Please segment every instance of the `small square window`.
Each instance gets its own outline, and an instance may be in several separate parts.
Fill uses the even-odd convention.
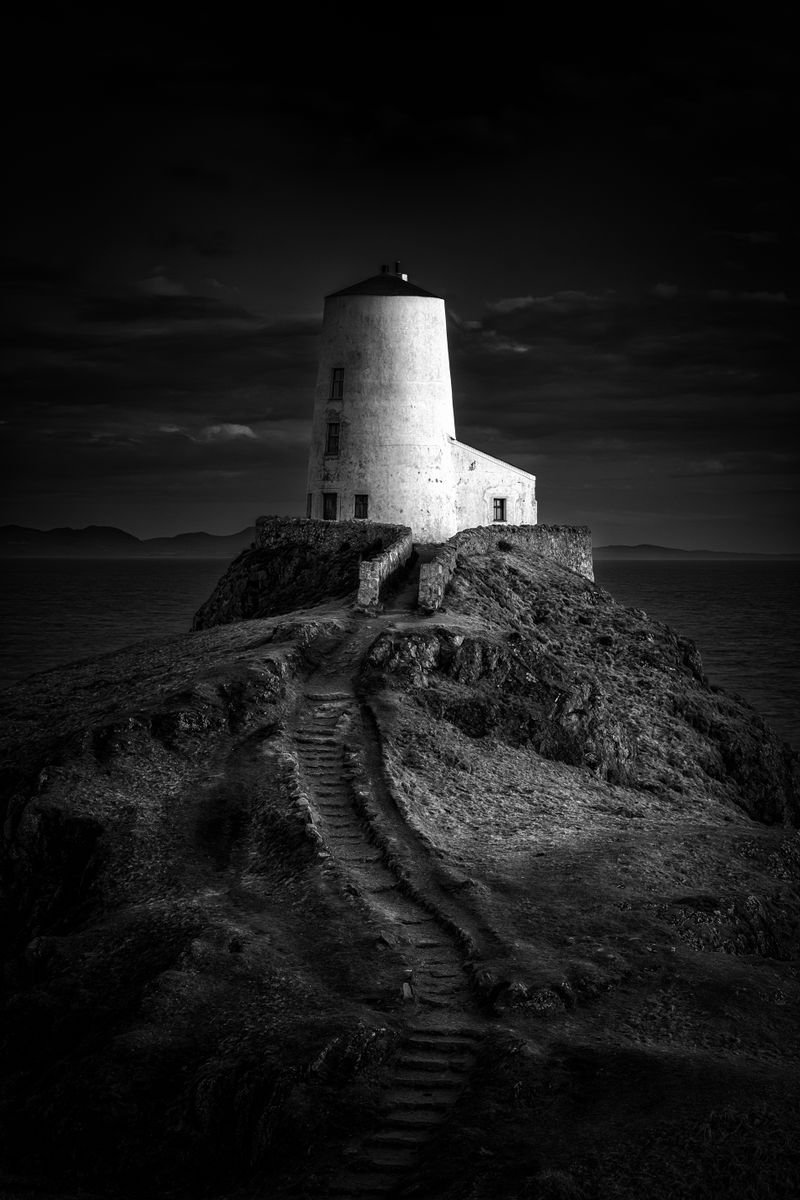
[[[343,399],[344,368],[337,367],[332,369],[330,399]]]
[[[368,515],[368,494],[355,494],[354,501],[354,519],[367,519]]]
[[[338,493],[323,493],[323,520],[332,521],[337,520],[338,497]]]
[[[506,522],[506,498],[494,498],[493,503],[493,522]]]
[[[307,493],[306,513],[306,517],[310,519],[312,514],[313,493]]]
[[[337,421],[331,421],[327,423],[325,451],[325,455],[339,456],[340,432],[340,423]]]

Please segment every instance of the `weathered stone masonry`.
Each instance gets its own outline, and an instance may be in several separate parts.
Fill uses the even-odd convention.
[[[377,608],[380,603],[380,593],[384,586],[408,561],[413,551],[413,535],[409,528],[403,533],[382,552],[374,558],[362,562],[359,569],[359,586],[356,603],[359,608],[368,610]]]
[[[442,606],[445,591],[456,567],[459,551],[476,551],[496,549],[504,542],[518,548],[529,549],[593,581],[591,532],[587,526],[495,526],[465,530],[456,535],[443,545],[433,560],[421,565],[418,598],[418,605],[424,611],[433,612]]]

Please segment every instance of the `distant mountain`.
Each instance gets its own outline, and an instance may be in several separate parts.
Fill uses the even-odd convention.
[[[796,559],[800,556],[793,554],[786,555],[706,550],[689,550],[650,544],[597,546],[593,548],[594,560],[613,559],[660,560],[683,559],[707,560],[722,559],[753,560],[776,559]]]
[[[61,528],[42,530],[14,525],[0,526],[0,558],[126,558],[153,557],[230,559],[251,544],[255,536],[255,528],[251,527],[229,535],[211,535],[203,531],[143,540],[115,527],[89,526],[83,529]]]

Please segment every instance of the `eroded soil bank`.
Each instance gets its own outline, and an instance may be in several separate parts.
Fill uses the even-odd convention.
[[[380,1143],[387,1086],[434,1056],[412,1051],[420,1023],[470,1016],[470,1030],[449,1037],[456,1053],[476,1033],[462,1087],[396,1179],[396,1194],[447,1198],[790,1196],[800,1180],[798,1038],[800,889],[795,760],[747,706],[708,687],[694,646],[579,577],[533,556],[494,549],[461,558],[443,612],[421,619],[402,603],[371,620],[338,603],[163,640],[31,679],[4,694],[3,1080],[0,1101],[7,1196],[323,1196],[342,1179],[342,1149],[365,1135]],[[421,905],[435,923],[428,975],[455,979],[454,945],[468,982],[444,1014],[412,977],[419,946],[352,874],[360,836],[392,873],[414,925]],[[327,669],[327,686],[354,715],[332,727],[330,758],[297,754],[310,689]],[[361,832],[335,809],[353,794]],[[324,773],[342,758],[347,787]]]

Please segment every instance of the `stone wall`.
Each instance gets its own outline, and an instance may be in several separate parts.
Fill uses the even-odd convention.
[[[425,612],[435,612],[442,604],[445,590],[455,569],[457,558],[457,551],[451,540],[443,546],[432,560],[421,564],[418,595],[418,607]]]
[[[293,543],[320,549],[327,553],[343,549],[356,549],[363,553],[373,554],[377,543],[385,547],[406,531],[407,527],[364,520],[335,521],[273,516],[261,516],[256,519],[255,547],[269,549]]]
[[[518,549],[532,551],[560,564],[588,579],[593,580],[591,532],[587,526],[550,526],[546,525],[516,526],[499,525],[464,530],[445,543],[430,562],[421,565],[418,604],[423,611],[432,612],[441,607],[446,588],[455,570],[459,550],[478,552],[500,548],[503,543]]]
[[[363,521],[330,522],[282,517],[258,517],[253,545],[233,561],[209,598],[194,617],[193,629],[203,629],[236,621],[277,615],[355,594],[360,585],[360,566],[411,533],[406,527]]]
[[[386,583],[409,559],[413,551],[413,537],[411,529],[405,529],[392,544],[374,558],[361,562],[359,570],[359,585],[356,602],[358,607],[367,611],[377,609],[380,602],[380,591]]]

